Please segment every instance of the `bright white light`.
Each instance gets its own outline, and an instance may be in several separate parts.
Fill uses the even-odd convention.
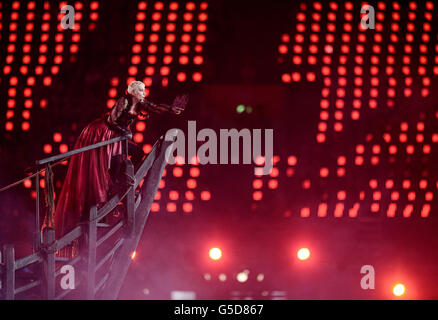
[[[310,256],[310,250],[307,248],[302,248],[298,250],[297,255],[298,259],[301,260],[307,260]]]
[[[238,282],[243,283],[247,281],[248,279],[249,270],[244,270],[244,271],[237,274],[236,278]]]
[[[214,247],[216,248],[211,248],[209,252],[209,255],[211,259],[215,260],[219,260],[222,256],[222,251],[218,248]]]
[[[405,286],[403,284],[400,283],[396,284],[393,288],[393,294],[396,296],[402,296],[405,292]]]
[[[219,275],[219,280],[223,282],[226,281],[227,277],[226,275],[222,273],[222,274]]]

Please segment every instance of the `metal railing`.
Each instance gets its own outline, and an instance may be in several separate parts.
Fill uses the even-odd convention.
[[[154,145],[152,149],[135,174],[134,184],[116,194],[99,209],[94,205],[90,209],[88,220],[76,227],[59,239],[55,239],[55,230],[48,227],[44,228],[41,236],[39,216],[39,174],[36,175],[36,223],[33,247],[35,252],[15,261],[15,251],[13,245],[3,245],[0,261],[0,273],[1,285],[0,294],[2,299],[15,299],[17,295],[21,297],[32,298],[29,293],[34,292],[36,299],[63,299],[73,292],[76,292],[75,298],[84,299],[116,299],[131,261],[131,255],[137,246],[144,228],[149,212],[169,155],[168,151],[171,141],[165,141],[163,135]],[[46,165],[72,156],[76,154],[121,141],[126,141],[126,155],[128,151],[127,145],[130,134],[37,161],[37,166]],[[81,272],[76,283],[76,290],[60,290],[57,279],[61,274],[60,265],[77,266]],[[122,200],[125,207],[125,216],[103,233],[98,232],[99,222],[115,209]],[[57,257],[55,253],[80,239],[84,242],[78,255],[70,259]],[[19,284],[16,283],[18,272],[26,268],[33,268],[34,278]],[[137,196],[135,191],[143,178],[144,182]],[[134,169],[132,165],[127,167],[128,173],[134,175]],[[103,252],[98,254],[99,247]],[[113,243],[109,240],[117,238]],[[103,250],[106,243],[107,251]]]

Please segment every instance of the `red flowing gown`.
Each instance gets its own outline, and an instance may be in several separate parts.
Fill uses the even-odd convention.
[[[109,171],[111,157],[122,154],[122,142],[112,144],[78,154],[71,157],[67,173],[59,198],[56,208],[54,218],[56,238],[58,239],[76,227],[80,221],[87,219],[91,205],[99,205],[107,201],[108,191],[112,182]],[[120,136],[118,132],[109,127],[104,117],[95,120],[83,129],[75,144],[74,149],[80,148]]]

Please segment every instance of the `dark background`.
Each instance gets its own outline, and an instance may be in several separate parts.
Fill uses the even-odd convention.
[[[392,297],[391,288],[397,281],[407,284],[407,298],[437,298],[437,271],[436,202],[437,193],[436,142],[431,141],[437,126],[435,57],[436,33],[436,8],[432,9],[433,18],[426,69],[431,81],[429,97],[420,96],[422,77],[415,72],[419,56],[418,48],[426,8],[422,1],[414,11],[405,3],[401,4],[400,38],[404,36],[408,10],[417,12],[414,51],[411,55],[413,70],[412,97],[403,97],[403,82],[406,76],[401,72],[404,40],[396,44],[395,78],[399,82],[393,108],[385,108],[388,97],[384,94],[378,96],[379,107],[374,110],[363,107],[360,120],[352,121],[348,114],[352,110],[353,66],[348,65],[343,132],[337,133],[328,128],[325,143],[317,143],[321,91],[324,85],[321,69],[324,40],[317,44],[320,48],[317,65],[292,64],[292,43],[287,54],[279,54],[278,49],[283,34],[296,35],[297,12],[306,12],[306,26],[310,28],[313,1],[296,1],[255,2],[245,1],[209,1],[206,40],[202,54],[204,62],[201,66],[172,64],[168,87],[162,87],[160,75],[154,76],[150,91],[152,100],[171,103],[175,95],[184,92],[190,93],[190,103],[182,117],[153,115],[148,121],[142,144],[151,144],[169,128],[176,127],[186,131],[188,120],[196,120],[198,129],[211,128],[219,132],[219,128],[274,128],[274,154],[280,156],[277,190],[270,190],[266,186],[271,177],[263,177],[263,200],[253,201],[253,165],[201,165],[192,213],[183,212],[182,206],[190,165],[185,165],[183,178],[171,177],[172,166],[167,167],[166,186],[161,192],[160,211],[151,213],[135,258],[120,294],[121,299],[170,299],[172,290],[194,291],[199,299],[228,299],[235,296],[269,299],[277,295],[291,299],[383,299]],[[44,158],[43,145],[52,143],[55,155],[59,144],[53,142],[53,134],[60,131],[70,151],[83,127],[106,111],[111,77],[118,77],[117,97],[125,91],[133,45],[138,1],[100,1],[98,21],[93,22],[88,18],[90,1],[84,1],[83,18],[78,54],[73,55],[68,52],[72,30],[64,31],[65,45],[64,59],[50,86],[43,86],[41,76],[37,78],[32,97],[35,105],[31,110],[30,131],[22,131],[19,114],[24,108],[22,90],[27,76],[19,73],[21,54],[17,49],[11,73],[1,75],[0,98],[0,181],[2,187],[26,176],[25,170],[38,159]],[[21,185],[0,194],[0,243],[14,243],[23,254],[30,250],[31,233],[34,228],[34,201],[30,189]],[[388,131],[397,139],[401,122],[409,123],[408,138],[418,151],[411,155],[400,152],[394,157],[382,151],[378,165],[370,165],[371,146],[377,144],[388,149],[380,135]],[[0,67],[5,67],[12,2],[2,0],[2,24],[0,48]],[[331,80],[332,92],[336,90],[336,72],[343,22],[344,1],[330,1],[340,6],[337,16]],[[12,132],[5,129],[9,84],[11,76],[18,76],[16,116]],[[396,215],[393,219],[386,216],[390,192],[383,187],[386,179],[394,179],[394,189],[401,192]],[[376,289],[365,291],[360,288],[360,267],[369,264],[376,269]],[[316,72],[316,82],[282,82],[282,74],[296,72]],[[432,150],[429,155],[421,153],[422,144],[415,141],[416,125],[421,119],[425,125],[424,135]],[[364,82],[368,84],[373,30],[366,30],[369,40],[365,44]],[[203,72],[202,82],[177,82],[176,75],[178,71]],[[176,213],[166,212],[167,194],[171,190],[181,191]],[[21,1],[17,47],[21,45],[25,25],[26,1]],[[378,77],[383,84],[378,88],[384,93],[387,78],[385,72],[387,52],[382,52]],[[310,247],[312,258],[303,264],[296,262],[295,253],[302,246]],[[357,166],[353,163],[357,144],[365,144],[365,165]],[[208,259],[208,249],[213,246],[221,247],[225,256],[215,264]],[[354,2],[352,39],[358,34],[360,2]],[[342,154],[347,160],[345,177],[336,177],[337,159]],[[411,179],[416,198],[410,201],[402,185],[402,179]],[[383,200],[373,201],[370,179],[377,179]],[[388,34],[392,1],[386,1],[383,36]],[[287,176],[288,158],[291,154],[299,158],[292,177]],[[234,277],[244,269],[250,270],[248,283],[238,283]],[[322,201],[328,204],[327,218],[317,217],[317,208]],[[63,167],[55,170],[58,193],[66,171]],[[240,104],[253,106],[253,113],[238,114],[235,107]],[[335,218],[333,212],[338,202],[345,203],[343,217]],[[357,202],[361,203],[357,218],[348,217],[348,211]],[[404,219],[402,211],[407,204],[414,204],[412,216]],[[428,202],[431,206],[429,217],[420,217],[421,207]],[[51,27],[56,28],[57,1],[53,1]],[[146,26],[150,21],[155,1],[148,1]],[[43,11],[42,4],[37,2],[35,26],[41,25],[38,13]],[[200,200],[200,191],[210,190],[211,201]],[[336,196],[341,189],[347,192],[347,200],[339,202]],[[310,208],[310,217],[302,218],[299,213],[302,207]],[[330,173],[328,178],[320,177],[320,167],[327,167]],[[369,211],[372,202],[381,203],[378,212]],[[326,34],[324,17],[319,34],[322,40]],[[323,1],[322,15],[329,11],[329,1]],[[421,178],[429,183],[425,190],[418,187]],[[362,98],[364,106],[370,97],[365,89]],[[433,200],[425,201],[425,192],[432,192]],[[228,275],[225,282],[217,280],[220,273]],[[178,19],[176,35],[181,33],[182,22]],[[47,108],[37,106],[42,99],[47,100]],[[305,180],[312,182],[309,189],[302,188]],[[260,283],[254,278],[261,273],[265,275]],[[142,80],[145,72],[140,70],[137,79]],[[212,280],[204,280],[205,273],[211,274]],[[38,56],[38,51],[33,47],[31,56]],[[395,139],[395,143],[401,150],[404,145]],[[347,55],[351,64],[354,56],[351,52]],[[333,128],[332,112],[328,124]],[[366,195],[362,200],[358,198],[361,191]],[[199,14],[200,2],[194,1]],[[94,22],[95,30],[86,30]],[[385,36],[382,47],[390,40]],[[185,2],[179,2],[182,13]],[[348,44],[353,49],[356,40]],[[36,28],[34,40],[40,31]]]

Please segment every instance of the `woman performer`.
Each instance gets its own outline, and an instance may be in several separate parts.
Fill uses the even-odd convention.
[[[103,204],[107,201],[109,191],[114,185],[117,178],[117,172],[123,159],[122,154],[122,141],[74,155],[70,161],[67,174],[61,191],[54,216],[54,227],[57,240],[78,225],[78,223],[87,219],[87,215],[91,206]],[[145,85],[140,81],[134,81],[129,84],[126,95],[119,98],[109,113],[95,120],[85,127],[75,143],[74,149],[80,148],[117,137],[130,132],[130,126],[138,116],[146,117],[148,112],[154,112],[158,113],[169,112],[176,114],[183,112],[187,103],[187,95],[177,96],[171,106],[163,104],[155,104],[145,99]],[[45,221],[43,227],[48,225],[52,227],[50,222]],[[67,256],[74,256],[75,252],[70,252]],[[136,144],[129,141],[131,146]]]

